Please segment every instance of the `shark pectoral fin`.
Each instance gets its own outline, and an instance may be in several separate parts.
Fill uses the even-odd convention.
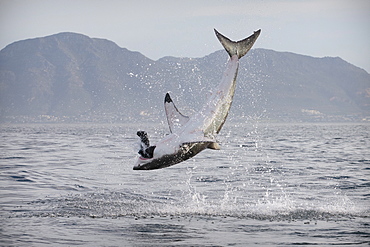
[[[146,149],[146,147],[147,149],[150,145],[147,133],[144,131],[137,131],[137,135],[140,139],[142,148]]]
[[[142,156],[140,157],[147,158],[152,158],[153,156],[154,148],[155,150],[156,146],[150,146],[150,144],[147,133],[144,131],[137,131],[137,136],[141,137],[140,138],[140,150],[137,152]]]
[[[186,115],[181,114],[173,102],[168,92],[166,94],[164,102],[165,110],[169,126],[170,130],[171,134],[172,133],[178,129],[179,129],[189,121],[189,117],[185,116]]]
[[[208,149],[219,150],[221,149],[220,145],[216,142],[211,142],[208,147]]]

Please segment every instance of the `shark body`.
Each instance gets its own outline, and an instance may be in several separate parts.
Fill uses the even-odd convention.
[[[154,146],[150,146],[146,132],[138,130],[137,134],[141,139],[141,147],[137,161],[133,169],[136,170],[149,170],[165,168],[179,163],[188,159],[194,156],[203,150],[208,148],[213,149],[221,149],[216,140],[216,136],[220,131],[225,122],[231,106],[236,86],[236,80],[239,64],[239,59],[245,55],[250,50],[257,39],[261,30],[255,31],[252,35],[245,39],[236,42],[232,41],[215,30],[215,34],[223,46],[230,56],[224,74],[220,83],[212,92],[208,99],[199,112],[190,118],[180,113],[167,92],[164,102],[167,118],[171,134],[165,137]]]

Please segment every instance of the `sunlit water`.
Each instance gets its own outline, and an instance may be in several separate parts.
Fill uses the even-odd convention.
[[[235,246],[318,245],[322,246],[339,245],[369,246],[370,239],[370,124],[232,124],[228,123],[219,135],[222,151],[205,150],[194,158],[169,168],[152,171],[133,171],[137,143],[136,130],[141,129],[147,130],[153,142],[164,136],[167,130],[162,126],[98,125],[86,124],[74,125],[2,125],[1,130],[0,179],[1,191],[0,238],[1,246],[68,246],[72,245],[95,246]]]

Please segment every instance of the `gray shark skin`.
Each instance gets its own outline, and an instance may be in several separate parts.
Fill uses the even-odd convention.
[[[146,132],[138,131],[138,136],[142,139],[141,147],[137,161],[133,168],[135,170],[149,170],[165,168],[177,164],[194,156],[205,149],[221,149],[216,140],[217,135],[226,121],[232,102],[235,91],[237,74],[239,65],[239,59],[245,55],[250,50],[260,34],[261,30],[256,31],[249,37],[239,41],[233,41],[221,34],[215,29],[215,34],[229,55],[230,57],[226,66],[226,69],[219,85],[213,91],[199,112],[190,118],[180,113],[167,92],[164,102],[166,114],[171,134],[166,136],[154,146],[150,146]]]

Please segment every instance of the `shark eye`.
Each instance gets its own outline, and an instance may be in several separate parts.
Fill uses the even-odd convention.
[[[181,149],[185,152],[187,152],[189,149],[189,145],[187,144],[183,144],[181,147]]]

